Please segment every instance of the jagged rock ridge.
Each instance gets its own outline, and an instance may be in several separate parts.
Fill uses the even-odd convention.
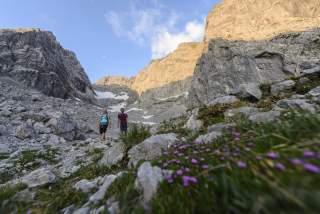
[[[42,92],[47,95],[60,98],[75,97],[92,101],[94,98],[94,94],[89,80],[84,70],[77,59],[75,54],[72,52],[63,48],[56,40],[55,36],[50,32],[37,29],[24,29],[10,30],[6,29],[4,30],[0,30],[0,75],[4,76],[8,76],[22,83],[26,86],[34,88]]]

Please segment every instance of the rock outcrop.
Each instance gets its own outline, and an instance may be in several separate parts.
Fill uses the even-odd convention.
[[[116,85],[125,86],[129,88],[130,88],[134,79],[135,78],[131,78],[129,79],[125,77],[117,76],[111,76],[109,77],[104,77],[96,81],[96,84],[102,86]]]
[[[218,38],[222,38],[230,40],[263,40],[271,38],[282,33],[295,31],[295,32],[308,30],[308,29],[320,26],[320,0],[306,0],[302,1],[298,0],[229,0],[225,0],[214,7],[214,9],[208,14],[205,33],[205,41],[208,42],[212,39]]]
[[[63,48],[57,41],[55,37],[51,32],[38,30],[38,29],[20,29],[16,30],[0,30],[0,76],[8,76],[22,83],[26,86],[34,88],[42,92],[47,95],[60,98],[76,97],[82,99],[93,101],[94,99],[94,94],[89,80],[84,70],[77,59],[74,53]]]
[[[243,41],[231,41],[220,39],[210,41],[208,52],[204,54],[199,61],[192,81],[189,97],[190,106],[197,106],[203,104],[209,104],[216,98],[225,95],[236,93],[240,84],[260,84],[276,82],[291,76],[297,76],[317,72],[320,68],[319,58],[320,52],[320,27],[312,30],[300,33],[289,33],[278,36],[270,40],[249,42]]]

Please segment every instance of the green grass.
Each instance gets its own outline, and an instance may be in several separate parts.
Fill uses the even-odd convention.
[[[136,189],[134,184],[136,176],[133,173],[129,172],[116,179],[112,185],[109,188],[107,192],[106,198],[115,197],[115,201],[119,201],[120,213],[144,213],[143,207],[139,206],[141,193]]]
[[[205,106],[199,109],[198,118],[199,119],[203,121],[204,125],[204,127],[208,127],[209,126],[217,123],[224,122],[225,120],[224,112],[229,109],[234,108],[240,107],[243,104],[240,102],[236,102],[238,103],[228,104],[219,104],[211,106]]]
[[[128,131],[127,134],[121,134],[120,138],[126,145],[127,149],[129,149],[145,140],[146,139],[151,136],[150,132],[149,131],[146,127],[142,125],[137,125],[135,124],[131,126]]]
[[[314,74],[312,75],[308,75],[307,78],[309,78],[310,81],[306,83],[301,83],[298,81],[296,81],[295,91],[299,94],[304,94],[308,92],[312,89],[320,85],[320,75],[318,74]]]
[[[27,212],[25,211],[27,210],[23,208],[25,204],[22,202],[17,202],[12,200],[12,197],[17,193],[27,188],[27,186],[23,184],[18,184],[14,186],[6,186],[0,187],[0,213],[11,213],[11,210],[15,210],[19,213]]]
[[[9,158],[10,155],[6,153],[0,153],[0,160],[3,160]]]
[[[40,164],[39,160],[41,159],[46,161],[51,164],[55,164],[59,162],[58,161],[56,158],[58,151],[57,149],[48,149],[45,151],[40,151],[34,150],[22,151],[20,156],[19,156],[18,160],[15,161],[15,165],[21,165],[19,166],[23,169],[27,169],[32,170],[37,168],[41,165]]]

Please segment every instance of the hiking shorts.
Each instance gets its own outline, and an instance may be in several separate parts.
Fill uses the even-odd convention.
[[[127,123],[121,123],[120,126],[120,131],[125,132],[127,131]]]
[[[99,130],[100,134],[102,134],[106,133],[108,126],[109,125],[100,125]]]

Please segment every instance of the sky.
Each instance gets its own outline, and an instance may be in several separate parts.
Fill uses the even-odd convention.
[[[149,64],[152,59],[162,58],[175,49],[181,42],[201,41],[203,37],[205,24],[205,17],[220,0],[0,0],[0,28],[38,28],[53,32],[62,46],[76,53],[77,57],[87,73],[92,83],[104,76],[121,76],[130,77],[135,75],[142,69]]]

